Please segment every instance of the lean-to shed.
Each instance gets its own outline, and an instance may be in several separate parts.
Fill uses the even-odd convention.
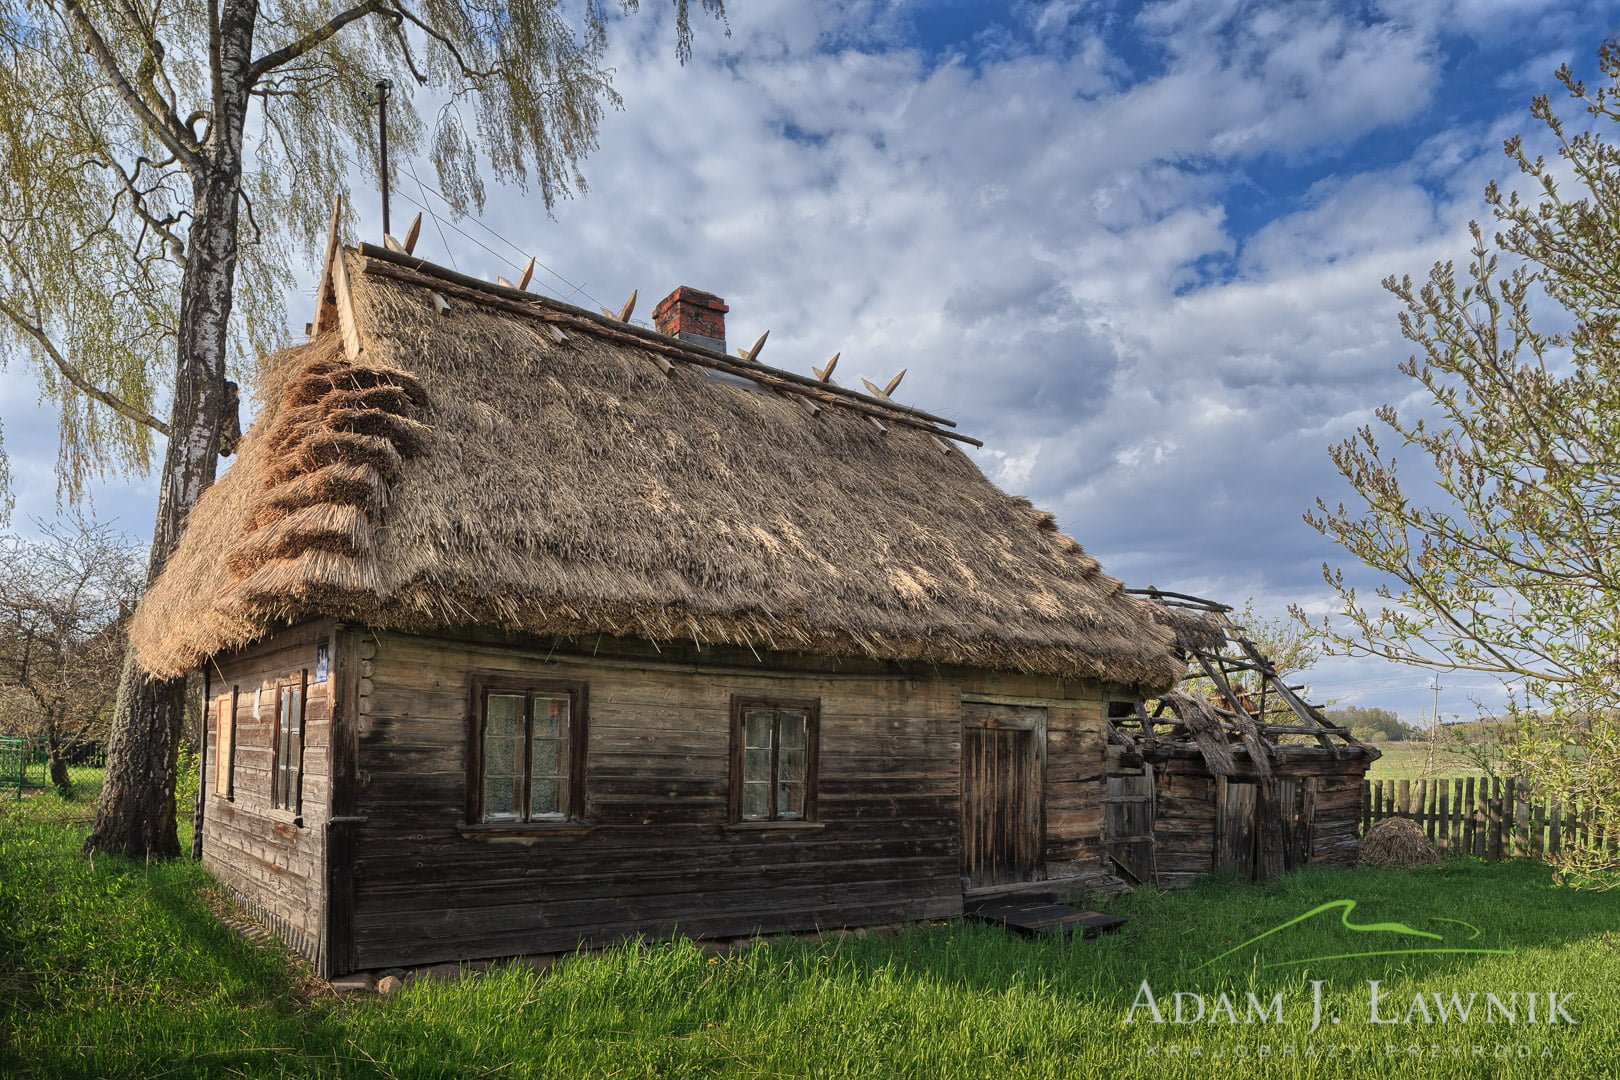
[[[724,302],[681,288],[657,308],[658,332],[436,267],[394,250],[333,248],[311,342],[263,361],[257,417],[232,466],[194,509],[179,548],[138,609],[131,633],[141,664],[161,675],[203,670],[208,700],[201,818],[206,866],[325,972],[563,950],[639,934],[734,935],[956,915],[971,896],[1047,879],[1078,886],[1100,877],[1107,701],[1165,692],[1183,672],[1172,632],[1028,501],[998,491],[962,451],[949,424],[888,399],[724,354]]]
[[[1306,864],[1348,868],[1355,864],[1364,775],[1381,752],[1330,721],[1283,676],[1219,603],[1150,589],[1139,591],[1159,604],[1154,616],[1173,630],[1194,676],[1184,686],[1150,702],[1111,702],[1107,809],[1105,817],[1106,863],[1129,883],[1179,889],[1214,871],[1262,881]]]

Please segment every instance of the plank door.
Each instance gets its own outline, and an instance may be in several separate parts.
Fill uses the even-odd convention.
[[[1104,868],[1122,874],[1133,884],[1156,884],[1156,871],[1154,854],[1154,776],[1150,766],[1144,766],[1141,772],[1133,775],[1111,774],[1106,777],[1107,790],[1104,807],[1103,843],[1112,865]]]
[[[1042,708],[964,702],[962,749],[962,874],[965,888],[1037,880],[1041,869],[1044,826],[1044,777],[1046,710]]]
[[[1258,785],[1252,782],[1230,781],[1223,777],[1217,780],[1217,829],[1215,871],[1230,871],[1245,879],[1254,879],[1257,867],[1257,812],[1259,805]]]

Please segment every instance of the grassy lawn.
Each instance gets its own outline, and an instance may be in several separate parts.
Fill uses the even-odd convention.
[[[1109,905],[1132,920],[1122,932],[1085,944],[1022,940],[977,924],[943,923],[891,935],[766,941],[721,957],[680,941],[572,957],[543,975],[517,964],[453,982],[415,981],[394,997],[334,998],[280,951],[246,942],[213,920],[209,905],[219,902],[204,871],[190,863],[151,866],[77,855],[90,805],[42,795],[0,809],[0,1076],[197,1076],[961,1076],[1338,1077],[1614,1076],[1620,1053],[1620,896],[1560,892],[1537,864],[1463,861],[1416,873],[1307,872],[1261,888],[1216,881],[1175,897],[1140,894]],[[1367,982],[1380,980],[1383,1012],[1405,1019],[1414,995],[1557,991],[1579,1026],[1528,1023],[1522,1002],[1517,1024],[1485,1023],[1477,1005],[1470,1022],[1370,1024]],[[1216,955],[1325,902],[1353,898],[1357,922],[1395,920],[1445,936],[1445,942],[1345,931],[1333,910],[1204,967]],[[1174,992],[1231,995],[1241,1020],[1251,991],[1266,1007],[1281,992],[1283,1022],[1173,1024]],[[1389,948],[1416,944],[1510,949],[1510,955],[1438,954],[1370,957],[1266,967],[1309,956]],[[1145,1005],[1126,1023],[1146,979],[1166,1022],[1158,1025]],[[1312,980],[1323,981],[1324,1024],[1311,1034]]]

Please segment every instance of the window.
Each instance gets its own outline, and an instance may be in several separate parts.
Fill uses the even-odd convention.
[[[586,742],[586,689],[584,683],[557,681],[515,683],[508,681],[479,680],[475,683],[476,727],[472,758],[470,820],[484,824],[515,824],[579,821],[584,815],[584,773]]]
[[[735,698],[732,704],[732,760],[731,811],[734,822],[809,821],[815,818],[816,769],[819,737],[819,701]]]
[[[304,735],[304,706],[307,683],[307,670],[294,679],[278,683],[276,695],[276,722],[274,730],[274,758],[272,774],[272,807],[297,813],[301,811],[301,779]]]
[[[219,704],[216,732],[216,763],[215,794],[226,799],[234,799],[234,773],[236,742],[235,720],[239,697],[239,687],[233,687],[228,695],[223,696]]]

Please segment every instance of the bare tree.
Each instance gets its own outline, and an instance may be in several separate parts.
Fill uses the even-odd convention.
[[[0,712],[10,730],[39,738],[47,750],[51,783],[65,795],[71,790],[68,759],[75,751],[106,739],[125,648],[125,625],[140,591],[141,570],[137,546],[108,527],[74,519],[70,524],[42,526],[43,538],[34,540],[15,535],[0,537]]]

